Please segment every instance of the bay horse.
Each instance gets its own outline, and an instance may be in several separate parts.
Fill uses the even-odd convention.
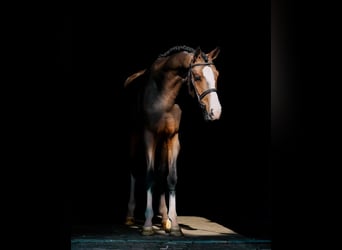
[[[191,97],[196,98],[202,111],[204,120],[209,121],[219,120],[221,113],[221,106],[217,92],[217,80],[219,73],[213,62],[217,57],[220,51],[219,46],[206,54],[199,47],[195,49],[187,46],[175,46],[158,56],[149,68],[137,72],[129,76],[124,83],[125,89],[133,88],[129,91],[131,99],[134,92],[136,96],[129,102],[130,108],[129,112],[131,128],[130,135],[130,157],[133,158],[137,156],[139,141],[143,143],[146,163],[146,199],[145,220],[142,230],[142,235],[154,235],[152,220],[154,216],[152,199],[154,186],[158,181],[164,183],[164,188],[161,192],[159,203],[159,211],[161,218],[163,230],[171,235],[178,236],[183,235],[177,220],[176,204],[177,160],[180,149],[179,130],[182,111],[180,106],[177,102],[177,96],[185,84]],[[134,168],[139,168],[136,166],[131,169],[130,185],[130,194],[125,224],[130,225],[135,224],[134,211],[136,206],[135,193],[136,178]],[[165,198],[168,194],[168,204]],[[161,179],[155,180],[156,175]]]

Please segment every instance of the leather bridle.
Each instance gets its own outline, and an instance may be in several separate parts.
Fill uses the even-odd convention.
[[[208,94],[212,92],[217,92],[217,89],[215,88],[209,88],[201,93],[200,94],[196,87],[193,79],[194,77],[191,69],[194,67],[199,66],[206,66],[213,65],[213,63],[209,63],[209,62],[207,63],[201,63],[191,64],[189,68],[188,75],[188,81],[190,85],[191,86],[192,86],[196,94],[198,100],[200,104],[202,104],[201,100]]]

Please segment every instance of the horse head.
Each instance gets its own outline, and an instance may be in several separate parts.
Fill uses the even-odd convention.
[[[213,62],[217,57],[220,51],[218,47],[214,49],[210,52],[206,54],[198,47],[194,52],[190,63],[188,75],[189,92],[191,96],[195,97],[196,96],[201,108],[202,108],[204,119],[209,121],[216,120],[220,118],[222,109],[217,93],[217,81],[219,73],[215,66]]]

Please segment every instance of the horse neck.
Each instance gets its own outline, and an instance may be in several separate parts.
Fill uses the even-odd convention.
[[[149,107],[153,107],[153,109],[157,109],[161,111],[164,110],[169,110],[175,103],[183,83],[183,79],[179,76],[175,75],[169,75],[172,74],[167,72],[163,78],[156,77],[158,78],[152,78],[145,92],[145,104]]]
[[[177,56],[172,56],[166,59],[161,60],[156,62],[156,63],[152,68],[152,75],[153,81],[156,85],[156,89],[158,89],[159,94],[162,98],[157,99],[160,101],[159,105],[163,106],[167,109],[170,106],[174,105],[177,97],[183,84],[185,81],[187,69],[187,65],[189,64],[186,59],[188,57],[188,53]]]
[[[171,100],[175,101],[179,93],[183,83],[184,83],[184,79],[179,76],[180,75],[174,75],[173,74],[172,79],[166,79],[163,83],[162,94],[167,96]]]

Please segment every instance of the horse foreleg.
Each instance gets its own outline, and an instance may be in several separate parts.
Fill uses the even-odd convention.
[[[177,221],[176,202],[176,195],[177,173],[177,158],[179,153],[180,147],[179,141],[178,134],[175,134],[170,140],[168,144],[168,161],[169,171],[167,179],[168,188],[169,190],[169,209],[168,216],[171,221],[171,227],[170,231],[171,235],[179,236],[183,234],[182,233]]]
[[[159,213],[161,215],[162,219],[162,228],[167,232],[169,232],[171,228],[171,222],[169,219],[168,214],[168,210],[166,200],[166,180],[168,168],[168,148],[167,143],[164,143],[160,146],[162,146],[161,151],[161,157],[159,166],[158,171],[158,178],[157,178],[160,189]]]
[[[161,192],[160,199],[159,208],[159,212],[162,217],[162,227],[166,232],[170,232],[171,228],[171,222],[168,216],[168,211],[166,201],[165,191],[164,190],[162,194]]]
[[[152,221],[154,215],[153,211],[152,200],[153,193],[154,175],[154,165],[155,149],[156,145],[155,144],[155,140],[152,133],[148,131],[145,131],[144,137],[145,135],[146,151],[147,168],[146,177],[146,188],[147,196],[145,214],[145,221],[143,226],[142,235],[151,235],[155,232],[153,232]]]

